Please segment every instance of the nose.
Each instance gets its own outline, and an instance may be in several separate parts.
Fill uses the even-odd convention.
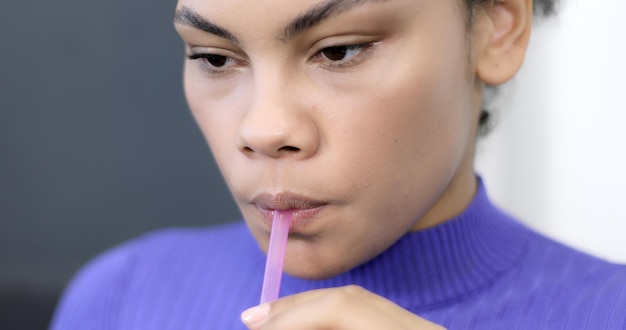
[[[253,83],[250,101],[239,128],[238,148],[241,152],[249,157],[290,158],[301,160],[311,157],[318,151],[320,144],[320,135],[318,125],[310,108],[306,107],[303,103],[298,101],[294,96],[301,94],[283,84],[277,84],[275,78],[272,83],[263,82]]]

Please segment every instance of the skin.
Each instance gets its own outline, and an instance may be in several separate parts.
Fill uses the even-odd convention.
[[[293,224],[286,252],[285,271],[291,275],[311,279],[328,278],[348,270],[378,255],[408,232],[437,225],[460,213],[472,199],[476,186],[473,170],[474,146],[484,83],[496,85],[510,79],[521,65],[528,38],[531,0],[500,0],[478,12],[469,30],[461,2],[432,0],[342,1],[351,4],[294,35],[284,31],[298,16],[330,2],[319,0],[179,0],[175,27],[186,44],[186,52],[202,58],[186,60],[184,75],[185,91],[189,106],[247,223],[262,250],[267,251],[271,224],[271,212],[259,210],[258,196],[264,193],[263,206],[292,208],[302,198],[315,202],[304,202],[306,216]],[[286,298],[248,310],[242,319],[253,329],[335,329],[398,328],[438,328],[384,299],[360,289],[349,287],[314,291]],[[218,27],[210,33],[194,27],[189,12]]]

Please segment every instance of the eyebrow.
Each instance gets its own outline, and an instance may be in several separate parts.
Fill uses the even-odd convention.
[[[301,34],[330,17],[338,15],[356,6],[368,3],[386,1],[388,0],[329,0],[318,4],[298,16],[289,23],[286,26],[278,37],[279,40],[288,41]],[[184,24],[226,39],[233,42],[238,43],[238,41],[234,34],[223,28],[215,24],[210,22],[192,9],[184,6],[174,12],[174,23]]]
[[[282,40],[286,41],[293,38],[323,21],[329,17],[338,15],[356,6],[368,3],[385,1],[387,0],[328,0],[330,1],[323,2],[315,6],[306,12],[297,17],[285,27],[279,38]]]
[[[183,5],[180,9],[176,10],[173,17],[174,23],[182,24],[187,25],[206,32],[226,39],[235,43],[239,43],[238,42],[237,38],[231,33],[225,29],[217,25],[210,22],[192,9]]]

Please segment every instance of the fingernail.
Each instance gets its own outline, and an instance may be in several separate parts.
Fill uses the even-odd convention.
[[[262,322],[268,316],[270,309],[270,304],[262,304],[257,306],[250,308],[246,310],[241,314],[241,318],[244,323],[249,326],[257,324]]]

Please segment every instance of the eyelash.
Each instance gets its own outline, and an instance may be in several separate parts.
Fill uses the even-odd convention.
[[[325,47],[318,51],[312,58],[316,64],[329,69],[339,69],[353,66],[362,62],[370,54],[372,50],[377,44],[377,42],[364,42],[366,43],[340,45]],[[358,52],[348,59],[346,60],[343,59],[334,61],[327,56],[324,51],[334,50],[344,49],[346,54],[353,50],[358,49]]]
[[[356,65],[363,61],[370,54],[372,50],[378,43],[376,42],[365,42],[367,43],[339,45],[325,47],[316,52],[311,58],[315,64],[326,69],[334,70],[349,67]],[[212,53],[192,53],[187,55],[188,60],[200,60],[201,68],[210,74],[215,75],[226,74],[235,68],[228,68],[229,64],[240,64],[245,65],[245,62],[229,56]],[[351,51],[357,50],[357,53],[352,55],[349,59],[332,60],[324,52],[334,50],[343,52],[345,57],[349,55]],[[218,60],[223,63],[218,66],[211,63],[210,60]]]
[[[200,60],[199,63],[202,70],[210,74],[214,75],[218,75],[227,73],[229,69],[223,67],[235,62],[244,62],[229,56],[212,53],[192,53],[187,55],[188,59],[193,61]],[[222,60],[225,62],[220,66],[216,66],[210,63],[211,59],[218,60]]]

